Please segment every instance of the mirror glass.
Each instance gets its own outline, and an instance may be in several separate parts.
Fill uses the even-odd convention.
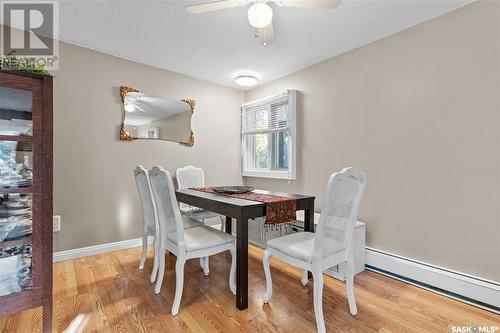
[[[191,120],[195,105],[193,100],[176,100],[150,96],[144,93],[128,87],[121,87],[121,93],[124,111],[124,117],[120,132],[120,139],[125,140],[143,139],[164,140],[171,141],[183,144],[190,145],[194,145],[194,138],[191,127]]]

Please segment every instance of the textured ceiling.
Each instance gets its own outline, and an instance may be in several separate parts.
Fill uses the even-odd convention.
[[[247,21],[247,6],[195,15],[187,13],[184,8],[185,4],[200,2],[191,0],[135,1],[69,1],[60,1],[60,39],[69,42],[146,64],[232,87],[237,87],[233,80],[237,73],[252,72],[264,83],[302,69],[464,6],[474,0],[418,0],[354,1],[344,0],[336,10],[276,7],[273,3],[275,42],[264,48],[254,36],[254,31]]]

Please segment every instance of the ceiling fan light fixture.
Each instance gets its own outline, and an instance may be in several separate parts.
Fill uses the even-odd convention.
[[[129,103],[125,103],[125,111],[128,112],[134,112],[135,110],[135,106],[133,104]]]
[[[240,75],[236,76],[234,80],[237,85],[248,87],[256,85],[258,82],[258,78],[252,75],[244,74],[246,75]]]
[[[263,28],[267,26],[272,22],[273,12],[271,7],[265,3],[256,3],[250,7],[248,11],[248,18],[249,22],[253,27],[258,28]]]

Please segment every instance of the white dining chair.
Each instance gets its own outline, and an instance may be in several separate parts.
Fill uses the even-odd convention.
[[[151,192],[147,173],[149,172],[141,166],[137,166],[134,170],[134,174],[135,180],[139,194],[143,215],[143,224],[142,247],[142,253],[139,265],[139,269],[143,270],[146,261],[148,246],[148,236],[152,236],[155,240],[154,245],[155,249],[154,254],[154,258],[153,271],[151,275],[151,280],[155,275],[154,270],[157,265],[156,246],[158,244],[157,239],[156,230],[158,230],[158,226],[156,218],[156,214],[154,204],[151,198]]]
[[[139,269],[143,269],[145,264],[148,248],[148,237],[150,236],[154,237],[154,252],[153,267],[150,278],[151,284],[155,281],[157,274],[159,264],[158,261],[158,255],[160,242],[159,227],[156,205],[153,199],[147,170],[141,166],[137,166],[134,170],[135,179],[139,194],[143,213],[143,225],[142,248],[142,253],[139,265]],[[199,221],[187,218],[183,218],[183,222],[184,228],[203,225]]]
[[[204,172],[202,168],[191,166],[185,166],[176,170],[176,177],[179,189],[182,189],[198,187],[205,187],[204,176]],[[182,214],[204,222],[206,218],[207,219],[217,217],[221,218],[221,231],[224,231],[224,224],[225,220],[223,216],[214,212],[185,204],[181,202],[180,207]]]
[[[316,232],[305,232],[295,233],[268,241],[266,250],[263,255],[263,263],[266,279],[266,291],[263,297],[264,303],[268,303],[272,296],[272,282],[270,268],[270,260],[272,256],[304,270],[302,276],[302,282],[305,286],[308,280],[307,271],[312,272],[314,285],[313,292],[315,317],[318,332],[325,332],[322,301],[323,287],[323,271],[333,266],[340,264],[346,265],[346,284],[348,301],[351,315],[357,315],[357,309],[355,299],[353,282],[354,274],[353,239],[354,226],[357,219],[358,208],[366,183],[366,175],[355,168],[350,167],[330,176],[326,189],[322,208]]]
[[[184,167],[176,169],[176,177],[179,190],[180,189],[199,187],[205,187],[204,172],[202,168],[200,168],[188,165]],[[221,225],[220,230],[225,231],[225,218],[219,214],[207,210],[181,203],[180,204],[181,214],[198,220],[204,223],[206,219],[217,217],[221,218]],[[204,269],[205,275],[209,275],[209,258],[200,258],[200,266]]]
[[[236,294],[236,283],[235,279],[236,261],[236,253],[234,237],[226,233],[204,225],[184,229],[181,215],[178,203],[176,199],[174,187],[170,173],[160,167],[154,166],[149,173],[151,186],[153,194],[157,207],[161,243],[160,244],[159,269],[155,287],[155,293],[160,294],[165,268],[165,250],[177,256],[175,269],[176,273],[176,288],[174,300],[171,311],[172,316],[178,315],[183,290],[184,276],[184,267],[186,260],[194,258],[202,258],[226,251],[230,251],[232,259],[229,277],[229,286],[232,293]]]

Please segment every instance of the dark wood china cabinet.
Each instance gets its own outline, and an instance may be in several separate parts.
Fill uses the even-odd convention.
[[[52,168],[53,159],[52,77],[31,75],[13,71],[0,70],[0,316],[36,307],[43,306],[43,333],[51,332],[52,320],[52,257],[53,253],[52,234]]]

